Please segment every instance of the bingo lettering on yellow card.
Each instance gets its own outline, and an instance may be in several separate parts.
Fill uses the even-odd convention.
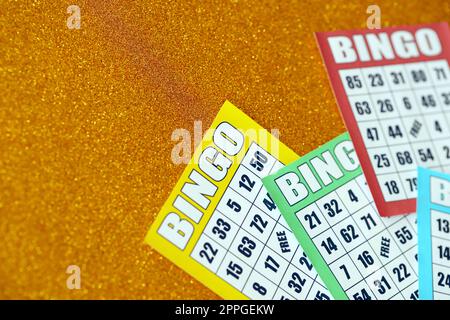
[[[285,164],[293,161],[299,157],[227,100],[222,107],[160,212],[147,235],[145,241],[162,254],[225,299],[330,299],[331,295],[326,289],[275,205],[262,184],[262,178],[279,170]]]

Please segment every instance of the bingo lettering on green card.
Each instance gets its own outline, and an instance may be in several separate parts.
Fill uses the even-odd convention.
[[[384,218],[380,217],[369,189],[349,135],[345,133],[288,165],[277,172],[263,179],[263,183],[333,297],[337,299],[368,300],[407,299],[418,300],[418,295],[416,214]]]

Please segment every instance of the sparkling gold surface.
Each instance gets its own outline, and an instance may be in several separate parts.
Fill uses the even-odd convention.
[[[246,1],[236,0],[199,1],[195,6],[189,1],[67,1],[2,0],[0,17],[0,298],[64,299],[77,298],[127,298],[131,299],[212,298],[218,297],[143,243],[144,235],[184,168],[171,163],[172,131],[177,128],[193,129],[194,120],[202,120],[205,131],[225,99],[229,99],[264,127],[280,129],[282,141],[301,155],[345,131],[312,32],[365,27],[367,5],[375,2],[323,1]],[[449,1],[405,1],[375,1],[382,9],[382,25],[412,24],[450,20]],[[67,290],[65,269],[72,264],[81,266],[82,290]],[[74,3],[81,7],[81,30],[68,30],[66,7]]]

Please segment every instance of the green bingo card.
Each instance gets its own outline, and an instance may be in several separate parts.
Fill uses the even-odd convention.
[[[349,135],[345,133],[283,168],[278,172],[263,179],[264,184],[306,253],[334,298],[358,300],[418,299],[416,214],[383,218],[379,215],[363,174]]]

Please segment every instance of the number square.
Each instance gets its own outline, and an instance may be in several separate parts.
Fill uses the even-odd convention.
[[[450,109],[450,88],[446,87],[437,87],[436,90],[437,97],[441,106],[443,111],[447,113]]]
[[[296,268],[294,266],[290,265],[284,276],[283,280],[280,284],[280,287],[289,294],[295,298],[299,300],[304,300],[313,284],[313,280],[307,276],[302,272]]]
[[[348,97],[351,106],[354,114],[357,121],[361,121],[376,120],[377,117],[372,101],[368,95],[358,95],[356,96],[352,96]]]
[[[212,239],[225,248],[229,247],[231,243],[239,229],[239,227],[233,222],[218,211],[216,210],[211,217],[207,225],[204,230],[204,232],[208,237]]]
[[[431,235],[436,236],[444,238],[448,238],[450,234],[450,214],[445,213],[435,210],[431,210],[431,226],[432,230]]]
[[[339,73],[342,83],[346,92],[348,96],[362,94],[367,94],[367,89],[364,83],[364,80],[360,69],[346,69],[344,70],[340,70]]]
[[[279,284],[282,278],[288,267],[289,262],[287,261],[268,247],[265,247],[260,256],[255,266],[255,270],[256,270],[262,275],[269,279],[276,284]]]
[[[402,182],[403,188],[408,199],[415,199],[417,196],[417,172],[416,170],[412,170],[410,171],[404,172],[400,172],[400,178]]]
[[[221,213],[225,216],[230,219],[239,226],[241,225],[251,207],[251,203],[231,188],[227,188],[218,204],[217,209]]]
[[[416,275],[418,275],[418,248],[419,247],[415,246],[403,253]]]
[[[388,229],[392,236],[393,236],[394,240],[401,251],[405,251],[411,248],[412,246],[417,245],[417,237],[416,232],[409,223],[406,219],[402,219],[397,222],[389,227]]]
[[[403,145],[391,146],[390,148],[391,154],[394,160],[397,171],[401,172],[414,170],[415,173],[417,166],[413,150],[409,144],[401,144]]]
[[[382,127],[378,121],[368,121],[366,122],[359,122],[358,125],[360,133],[364,141],[365,146],[368,148],[386,146],[386,141]]]
[[[436,93],[433,88],[423,88],[425,89],[420,89],[415,91],[416,100],[419,107],[419,108],[423,114],[427,114],[432,113],[441,112],[442,109],[437,97]]]
[[[342,245],[343,245],[347,252],[349,252],[366,241],[366,240],[363,234],[359,229],[356,223],[351,216],[336,225],[332,227],[333,231],[338,237]]]
[[[450,139],[442,139],[440,140],[433,140],[433,144],[437,153],[438,159],[441,165],[445,166],[450,165]]]
[[[270,172],[276,160],[276,159],[260,146],[253,141],[241,163],[243,165],[253,173],[261,179],[267,176]]]
[[[313,279],[316,279],[318,276],[317,272],[301,246],[298,246],[298,247],[292,260],[291,263],[292,264],[304,273]]]
[[[445,266],[448,266],[450,269],[450,239],[446,239],[434,237],[432,239],[432,259],[433,263],[438,264]]]
[[[255,199],[254,203],[257,207],[268,215],[274,220],[278,220],[281,214],[275,203],[272,198],[267,191],[263,186],[258,194],[257,198]]]
[[[369,204],[369,202],[361,189],[355,180],[351,180],[342,186],[337,189],[336,192],[338,196],[344,204],[348,211],[352,214],[356,212],[364,207]]]
[[[410,285],[417,282],[417,276],[408,262],[405,257],[401,255],[396,259],[390,263],[385,267],[389,274],[393,280],[396,286],[399,290],[403,290]]]
[[[357,284],[346,291],[347,294],[351,300],[372,300],[376,297],[372,291],[368,285],[365,281],[362,281]]]
[[[408,76],[408,79],[410,83],[412,88],[418,88],[429,87],[432,85],[430,77],[426,66],[425,63],[419,62],[415,63],[413,63],[405,64],[405,68],[407,72]]]
[[[243,223],[241,226],[244,229],[256,238],[262,242],[265,243],[270,235],[276,223],[277,222],[267,215],[262,211],[255,206],[252,206]]]
[[[376,272],[369,276],[366,280],[367,283],[370,287],[373,293],[374,293],[378,300],[388,300],[399,292],[394,283],[387,272],[383,267]]]
[[[368,186],[367,180],[365,178],[364,174],[361,174],[354,179],[357,183],[358,185],[366,196],[370,203],[374,201],[369,187]]]
[[[408,138],[406,130],[401,120],[399,119],[387,119],[383,121],[382,120],[381,124],[385,139],[388,145],[390,146],[408,143]]]
[[[433,288],[435,288],[439,289],[439,292],[448,295],[450,295],[450,268],[441,266],[439,265],[433,264]]]
[[[400,116],[402,117],[409,116],[418,115],[420,114],[420,110],[417,104],[417,102],[413,91],[408,90],[406,91],[397,91],[392,93],[394,99],[395,105],[397,108]]]
[[[376,209],[372,205],[368,205],[356,213],[352,216],[353,218],[364,235],[367,240],[371,238],[380,232],[385,228],[383,223]]]
[[[191,253],[191,257],[205,267],[214,273],[216,272],[226,253],[226,250],[203,234],[200,237]]]
[[[450,85],[450,76],[449,67],[447,61],[448,60],[434,60],[436,61],[432,61],[426,62],[427,67],[433,83],[436,86],[446,85]]]
[[[233,242],[229,249],[230,252],[250,266],[254,266],[265,244],[262,243],[243,229],[240,229]]]
[[[415,155],[418,165],[430,168],[431,167],[435,167],[440,165],[438,158],[437,153],[434,149],[432,143],[428,142],[418,142],[412,144],[412,147],[415,153]]]
[[[273,298],[273,300],[295,300],[295,298],[288,294],[283,290],[279,288],[278,288]]]
[[[433,138],[433,140],[438,139],[445,138],[449,138],[450,136],[450,130],[446,120],[443,116],[444,115],[437,113],[439,114],[431,114],[425,115],[425,122],[430,134]]]
[[[382,67],[368,67],[361,69],[362,72],[364,77],[364,81],[370,93],[385,92],[389,91],[387,80],[385,77]]]
[[[323,286],[316,282],[315,281],[309,292],[306,298],[308,300],[332,300],[332,296],[328,290]]]
[[[295,214],[307,232],[310,237],[313,238],[329,228],[329,226],[325,218],[322,214],[320,210],[314,202],[312,204],[304,208]]]
[[[378,120],[387,119],[398,118],[399,113],[394,101],[394,98],[391,93],[387,92],[384,93],[372,94],[371,97],[374,108],[377,114]]]
[[[321,211],[323,216],[327,219],[329,225],[332,226],[346,218],[350,215],[350,214],[340,199],[335,191],[333,191],[328,194],[324,196],[316,201],[317,206],[319,207]]]
[[[314,244],[315,244],[325,261],[329,264],[335,261],[346,253],[346,252],[343,246],[340,242],[336,235],[335,235],[331,229],[327,231],[322,233],[318,236],[313,239]]]
[[[368,149],[368,153],[372,164],[376,174],[383,174],[396,172],[396,167],[390,152],[389,148],[382,147],[380,148],[374,148]]]
[[[276,290],[277,290],[277,286],[256,271],[253,271],[250,276],[244,288],[243,293],[250,298],[254,300],[271,300],[274,295]]]
[[[234,255],[232,253],[228,252],[222,262],[217,273],[219,277],[220,277],[240,291],[241,291],[245,284],[252,270],[252,268],[239,259]]]
[[[330,268],[340,284],[343,287],[344,291],[348,289],[357,283],[362,280],[361,274],[360,273],[348,255],[344,255],[344,256],[340,258],[336,261],[331,264]]]
[[[417,282],[409,286],[401,292],[405,300],[419,300],[419,291]]]
[[[410,88],[410,83],[403,65],[399,64],[400,65],[394,65],[386,66],[382,67],[384,72],[387,79],[388,84],[391,90],[392,91],[396,91],[408,89]]]
[[[377,256],[368,242],[366,242],[349,253],[350,257],[354,263],[356,267],[362,275],[365,278],[377,270],[382,267],[382,265]]]
[[[405,199],[406,195],[405,195],[399,175],[395,173],[391,174],[385,174],[378,176],[379,183],[382,190],[383,195],[386,201],[394,201],[398,200]]]
[[[262,187],[262,183],[261,179],[244,166],[240,165],[229,185],[232,189],[238,193],[250,202],[253,202],[258,194]]]

